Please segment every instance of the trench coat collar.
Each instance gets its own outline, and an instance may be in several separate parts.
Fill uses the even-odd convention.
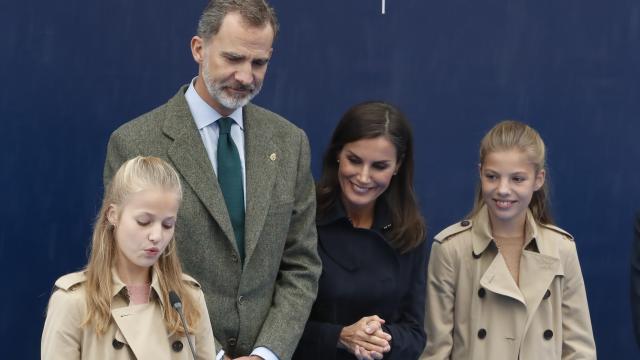
[[[535,221],[531,212],[527,210],[527,216],[525,224],[525,242],[520,261],[519,286],[515,283],[502,255],[498,252],[480,280],[482,286],[496,293],[516,299],[526,306],[528,315],[527,326],[549,287],[555,276],[564,276],[558,251],[553,239],[543,236],[541,228]],[[474,234],[473,240],[474,254],[478,255],[485,251],[494,240],[491,234],[488,211],[485,205],[474,219],[474,225],[472,230]]]
[[[487,206],[485,204],[473,219],[473,253],[477,256],[481,255],[494,240],[492,234],[489,215]],[[525,240],[524,249],[536,250],[547,255],[557,256],[557,252],[553,251],[539,241],[539,228],[530,210],[527,209],[525,224]]]
[[[374,218],[371,230],[375,230],[383,234],[392,228],[392,219],[390,211],[385,198],[380,197],[376,203],[374,209]],[[347,214],[341,199],[337,199],[334,203],[333,207],[326,215],[321,218],[317,219],[317,226],[325,226],[338,221],[344,221],[350,224],[352,224]]]
[[[126,289],[126,284],[120,279],[114,266],[111,270],[113,282],[112,289],[112,299],[118,296],[122,296],[126,299],[127,298]],[[152,278],[151,282],[150,303],[154,298],[157,299],[162,308],[164,308],[163,297],[162,299],[158,277],[155,271],[153,271],[153,267],[151,268]]]

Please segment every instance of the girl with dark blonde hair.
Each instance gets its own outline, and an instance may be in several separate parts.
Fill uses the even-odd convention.
[[[545,144],[536,130],[518,121],[503,121],[492,128],[481,141],[479,170],[480,182],[473,209],[468,219],[447,228],[437,235],[432,246],[427,279],[426,321],[427,345],[421,359],[546,359],[596,359],[596,353],[585,289],[574,240],[569,233],[553,224],[549,207],[545,158]]]
[[[191,335],[198,359],[213,359],[215,355],[214,340],[203,293],[198,282],[182,272],[176,249],[174,234],[175,222],[182,195],[179,177],[173,168],[160,158],[139,156],[124,163],[117,172],[106,191],[94,228],[89,262],[83,271],[65,275],[57,280],[49,304],[41,344],[41,359],[186,359],[191,357],[185,330]],[[171,305],[168,293],[173,290],[181,299],[188,328],[184,329],[177,312]]]

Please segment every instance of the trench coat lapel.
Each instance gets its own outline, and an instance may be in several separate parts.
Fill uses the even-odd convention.
[[[527,328],[532,318],[531,315],[535,313],[545,294],[556,276],[564,276],[564,273],[557,249],[551,241],[544,241],[543,237],[539,236],[539,228],[529,211],[526,221],[527,227],[527,239],[529,239],[522,254],[520,266],[520,288],[526,299],[528,317]]]
[[[205,206],[234,247],[236,246],[232,225],[225,205],[224,198],[201,138],[183,94],[185,90],[184,86],[179,92],[167,105],[166,121],[163,126],[164,133],[175,141],[168,149],[168,155],[175,167]]]
[[[272,139],[273,134],[266,118],[257,116],[255,107],[250,104],[244,108],[245,144],[246,192],[245,237],[246,263],[251,257],[266,221],[267,214],[269,209],[276,175],[277,164],[280,155]]]
[[[497,252],[493,260],[480,279],[480,284],[488,290],[501,295],[513,298],[526,306],[526,299],[518,286],[512,276],[501,253]],[[478,213],[476,220],[474,221],[473,234],[473,250],[474,254],[479,255],[486,251],[489,246],[494,243],[491,230],[488,210],[485,205]],[[491,248],[496,249],[495,244]]]
[[[155,329],[161,329],[160,333],[164,333],[165,326],[162,320],[162,316],[160,308],[157,304],[151,302],[147,304],[123,307],[112,310],[112,315],[119,330],[133,352],[138,359],[169,359],[170,352],[168,346],[162,346],[162,344],[168,344],[167,340],[153,339],[154,344],[150,347],[151,334],[156,333]]]
[[[115,298],[123,296],[121,294],[125,285],[118,276],[114,268],[112,270],[113,284],[112,293],[114,304],[118,303],[125,306],[112,308],[111,313],[117,328],[115,339],[128,345],[137,359],[170,359],[170,352],[167,339],[158,339],[156,335],[161,334],[166,338],[165,325],[163,321],[162,306],[162,301],[159,296],[154,300],[158,286],[158,281],[155,273],[152,274],[151,294],[152,297],[147,304],[128,306],[121,300]],[[150,339],[154,339],[151,346]]]
[[[495,293],[510,297],[526,305],[526,301],[525,298],[515,282],[509,270],[503,257],[500,253],[497,253],[494,259],[481,278],[480,281],[481,286]]]

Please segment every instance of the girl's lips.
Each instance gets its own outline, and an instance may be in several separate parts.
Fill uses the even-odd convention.
[[[159,249],[155,247],[150,248],[146,249],[143,251],[148,255],[157,255],[159,253]]]
[[[508,200],[500,200],[494,199],[495,202],[497,207],[501,209],[508,209],[512,207],[516,201]]]

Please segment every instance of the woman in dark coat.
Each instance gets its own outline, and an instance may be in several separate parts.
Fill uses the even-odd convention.
[[[424,241],[425,225],[418,208],[413,186],[413,144],[411,129],[403,114],[394,106],[380,102],[368,102],[356,106],[347,111],[336,128],[323,161],[323,172],[317,187],[318,211],[317,218],[318,248],[323,264],[318,295],[294,359],[390,359],[409,360],[418,358],[425,345],[425,334],[423,329],[425,282],[427,251]]]

